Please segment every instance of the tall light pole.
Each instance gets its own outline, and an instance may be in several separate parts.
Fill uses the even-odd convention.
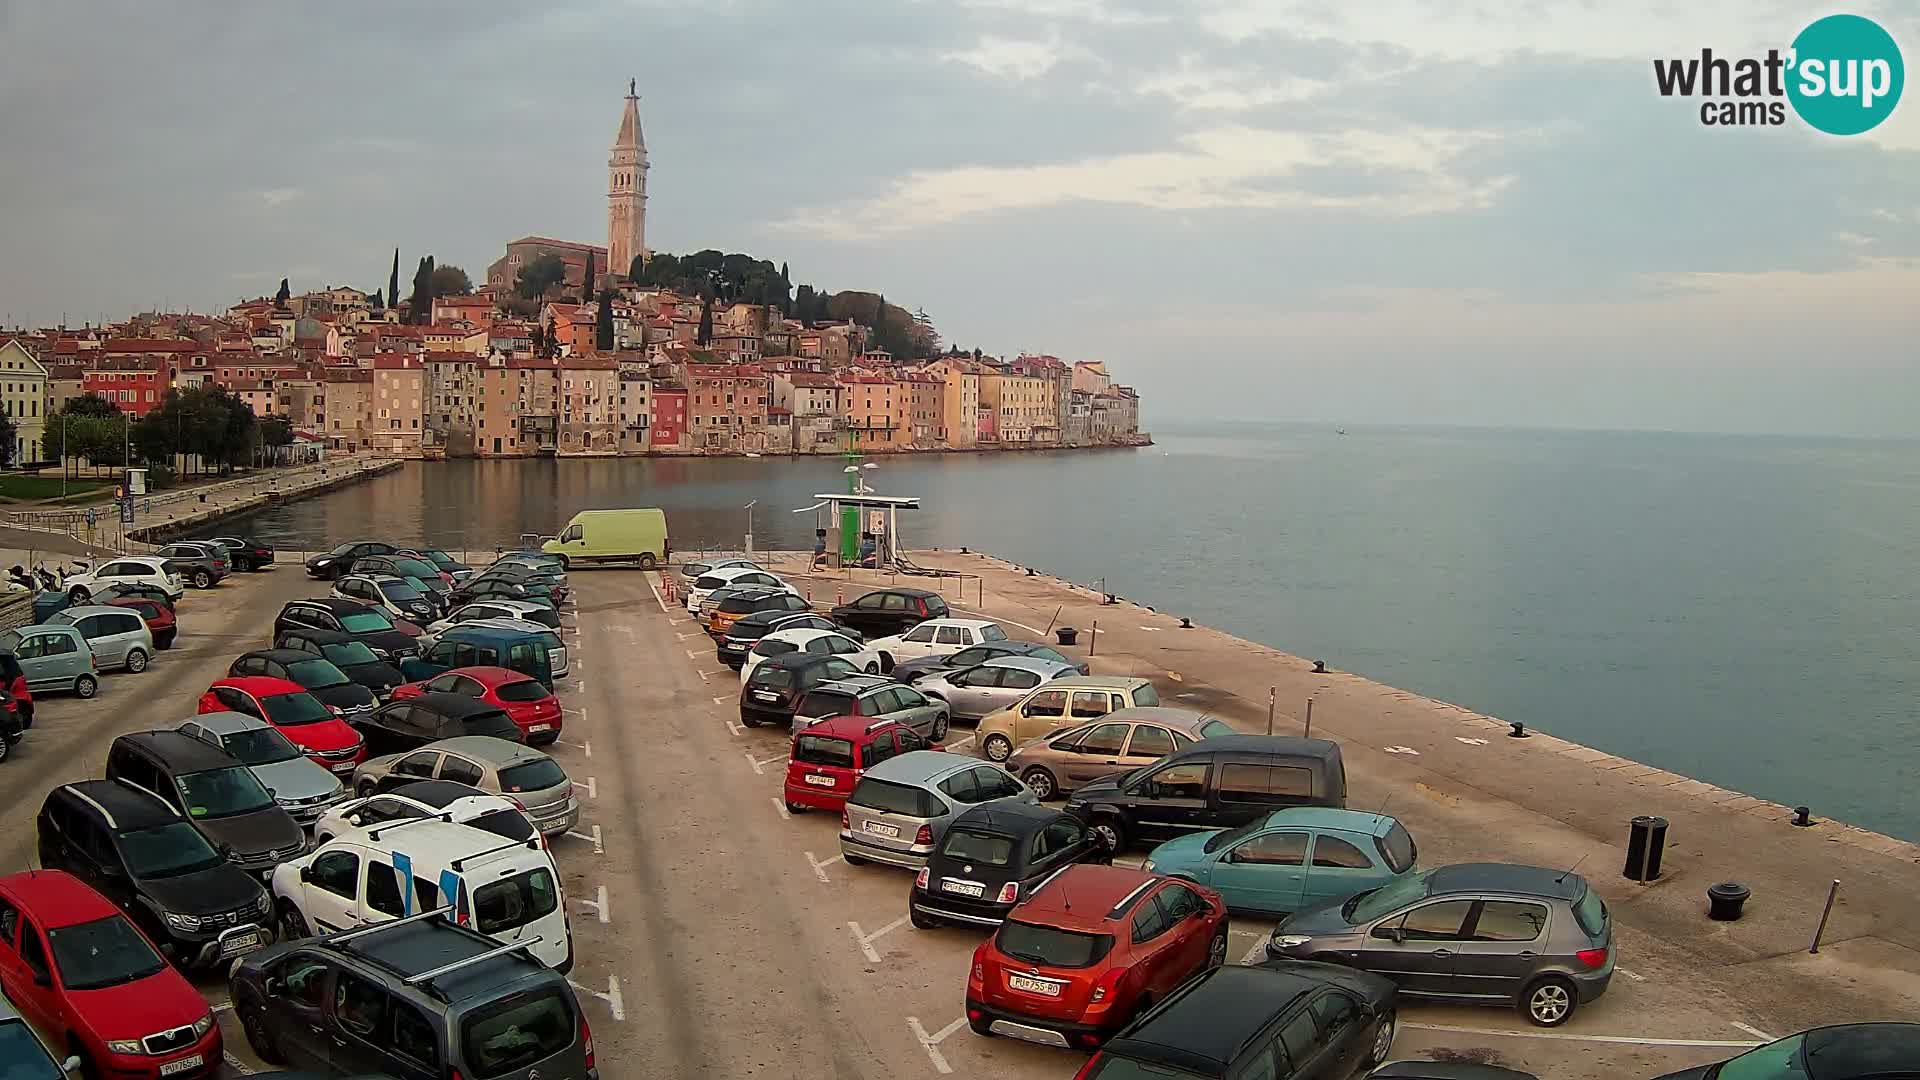
[[[753,555],[754,532],[753,527],[753,509],[757,503],[757,499],[749,502],[745,507],[747,515],[747,526],[745,535],[744,554],[750,560]]]

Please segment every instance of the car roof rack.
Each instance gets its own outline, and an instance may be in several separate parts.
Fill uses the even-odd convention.
[[[461,872],[469,865],[479,860],[507,851],[518,848],[539,851],[537,836],[525,840],[513,841],[450,861],[449,868],[456,872]]]
[[[423,911],[416,914],[369,924],[358,928],[329,935],[321,940],[327,944],[332,944],[349,941],[396,926],[417,922],[454,913],[454,908],[449,905]]]
[[[438,814],[429,815],[418,817],[406,817],[386,823],[382,823],[367,831],[367,838],[371,841],[378,841],[382,833],[398,828],[427,821],[439,821],[445,823],[452,823],[452,813],[444,811]]]
[[[542,938],[538,935],[526,940],[504,945],[404,978],[403,982],[410,987],[431,982],[441,976],[508,954],[529,949],[542,942]]]

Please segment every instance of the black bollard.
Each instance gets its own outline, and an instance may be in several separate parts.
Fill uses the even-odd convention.
[[[1180,628],[1186,629],[1188,628],[1192,628],[1192,624],[1190,618],[1186,617],[1181,617]]]
[[[1810,816],[1810,808],[1804,805],[1796,807],[1794,817],[1790,820],[1795,827],[1809,827],[1814,824]]]
[[[1669,823],[1665,818],[1650,816],[1636,816],[1630,820],[1630,832],[1623,875],[1627,878],[1644,884],[1659,879],[1666,835]]]
[[[1723,882],[1712,885],[1707,891],[1709,902],[1708,918],[1718,921],[1736,921],[1741,917],[1744,904],[1750,896],[1750,889],[1745,885],[1735,882]]]
[[[1512,738],[1527,738],[1531,736],[1525,729],[1524,723],[1516,721],[1510,723],[1510,729],[1508,736]]]

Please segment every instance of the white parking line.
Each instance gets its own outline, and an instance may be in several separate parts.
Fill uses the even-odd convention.
[[[1617,974],[1622,975],[1634,981],[1645,981],[1645,976],[1621,967],[1616,966],[1615,970]]]
[[[1731,1026],[1754,1036],[1764,1042],[1770,1042],[1775,1041],[1775,1037],[1768,1033],[1742,1022],[1732,1020]]]
[[[617,976],[608,976],[608,991],[604,993],[592,989],[570,979],[569,984],[579,991],[599,999],[606,1003],[616,1021],[624,1021],[624,1011],[623,1000]]]
[[[592,750],[590,741],[576,742],[565,740],[556,740],[559,744],[582,749],[584,756],[590,758],[592,757]]]
[[[669,610],[658,587],[650,577],[648,580],[649,587],[653,594],[663,614],[668,613]]]
[[[597,783],[596,778],[590,776],[584,784],[577,781],[572,782],[572,786],[576,788],[581,788],[586,791],[589,799],[597,799]]]
[[[701,671],[700,674],[703,679],[714,676],[721,676],[729,673],[731,669],[724,668],[712,671]]]
[[[607,888],[603,885],[597,887],[596,900],[590,900],[575,898],[574,902],[583,907],[592,910],[602,924],[610,923]]]
[[[1567,1041],[1711,1048],[1749,1048],[1760,1044],[1753,1041],[1696,1040],[1576,1034],[1522,1030],[1480,1029],[1458,1026],[1403,1022],[1400,1027],[1411,1029],[1482,1036],[1492,1036]]]
[[[817,860],[811,851],[802,851],[811,866],[819,881],[823,883],[831,883],[824,869],[836,862],[844,862],[844,856],[837,855],[824,861]]]
[[[1266,957],[1267,938],[1262,938],[1254,943],[1239,961],[1242,966],[1249,966]]]
[[[955,751],[970,746],[975,742],[976,736],[970,735],[965,738],[951,743],[945,744],[945,749],[949,751]]]
[[[745,735],[746,728],[742,725],[734,721],[729,720],[725,722],[728,729],[733,736],[738,737]]]
[[[682,641],[699,635],[695,633],[677,633],[677,638]]]
[[[254,1071],[235,1056],[232,1052],[222,1049],[224,1063],[241,1075],[253,1075]]]
[[[792,815],[780,798],[774,796],[770,801],[774,804],[779,815],[784,820],[790,820]]]
[[[756,759],[750,751],[743,751],[743,755],[757,775],[764,775],[764,766],[778,762],[785,762],[788,756],[784,754],[772,756],[764,759]]]
[[[872,946],[872,942],[905,924],[911,916],[903,915],[870,934],[864,934],[858,922],[849,921],[847,925],[856,941],[870,963],[879,963],[882,959],[879,953]]]
[[[1014,626],[1040,636],[1044,637],[1046,633],[1044,629],[1032,627],[1009,619],[995,617],[986,613],[955,607],[951,609],[964,615],[970,615],[1008,625]]]
[[[698,651],[691,649],[684,650],[689,659],[697,660],[701,657]]]
[[[590,827],[590,834],[585,834],[575,831],[568,831],[566,835],[591,843],[596,854],[604,854],[601,827],[596,824]]]
[[[940,1074],[952,1074],[952,1068],[938,1049],[938,1044],[951,1035],[968,1021],[964,1015],[933,1035],[929,1035],[918,1018],[910,1016],[906,1018],[912,1032],[926,1051],[933,1065]]]

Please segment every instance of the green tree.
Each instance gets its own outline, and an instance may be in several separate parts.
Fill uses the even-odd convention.
[[[463,268],[452,264],[446,264],[435,267],[431,281],[433,298],[448,296],[466,296],[472,293],[473,287],[470,277]]]
[[[413,293],[410,299],[410,322],[419,325],[425,325],[431,322],[432,305],[435,295],[434,288],[435,262],[433,256],[429,255],[423,258],[415,276]]]
[[[608,289],[600,292],[596,317],[595,344],[597,350],[604,353],[613,351],[615,347],[615,331],[612,306],[612,291]]]
[[[813,286],[809,284],[802,284],[795,289],[794,298],[793,317],[801,321],[805,325],[811,328],[811,320],[815,304],[815,291]]]
[[[71,415],[101,417],[117,417],[121,411],[118,404],[107,399],[95,391],[89,391],[67,401],[64,411]]]
[[[397,307],[399,302],[399,248],[395,247],[386,296],[389,303]]]
[[[711,294],[703,296],[700,318],[697,331],[696,344],[704,346],[710,343],[713,332],[712,309]]]
[[[280,282],[279,287],[275,296],[275,306],[285,308],[290,298],[290,290],[288,278],[283,277]]]
[[[11,466],[15,464],[17,445],[17,427],[11,414],[0,412],[0,466]]]
[[[595,253],[589,250],[583,274],[583,278],[579,295],[579,302],[583,304],[590,302],[595,295],[596,263]]]
[[[564,281],[565,275],[565,263],[558,255],[546,254],[524,264],[516,276],[515,291],[522,299],[537,300],[544,296],[551,287]]]

